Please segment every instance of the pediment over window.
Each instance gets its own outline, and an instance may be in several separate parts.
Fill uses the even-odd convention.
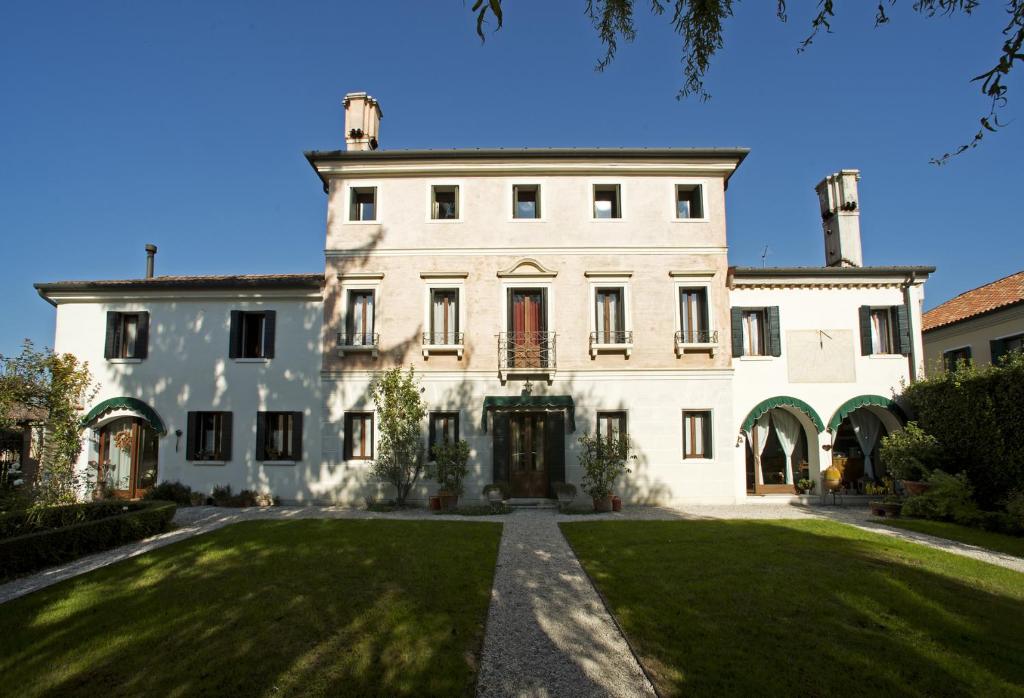
[[[536,278],[541,277],[552,278],[557,276],[557,272],[547,268],[538,261],[531,258],[523,258],[507,269],[498,271],[497,276],[502,278],[507,277],[513,277]]]

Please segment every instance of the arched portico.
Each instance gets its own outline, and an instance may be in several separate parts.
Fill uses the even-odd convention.
[[[880,459],[881,438],[903,428],[906,418],[902,410],[892,399],[880,395],[866,394],[849,399],[837,408],[827,426],[831,439],[830,460],[841,469],[844,488],[858,492],[862,492],[866,483],[878,481],[886,475],[884,465]]]
[[[135,398],[124,396],[107,399],[94,406],[81,420],[82,427],[91,430],[88,453],[90,464],[95,464],[97,487],[105,495],[126,498],[140,497],[158,481],[158,442],[160,437],[166,434],[166,428],[158,413],[147,404]]]
[[[821,466],[820,436],[825,430],[824,424],[816,411],[807,402],[791,396],[777,396],[761,401],[750,411],[740,427],[746,442],[746,460],[747,492],[753,494],[788,494],[796,492],[796,483],[803,478],[817,481]]]

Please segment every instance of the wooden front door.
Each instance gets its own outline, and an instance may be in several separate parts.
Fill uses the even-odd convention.
[[[543,291],[538,289],[511,289],[509,325],[510,343],[510,366],[518,368],[537,368],[544,367],[544,351],[546,340],[546,311]]]
[[[544,497],[548,495],[549,483],[545,444],[545,413],[514,413],[509,416],[509,461],[512,497]]]
[[[154,485],[157,477],[158,451],[158,435],[147,423],[135,418],[121,418],[104,425],[99,432],[99,467],[98,478],[113,496],[132,499],[140,497]]]

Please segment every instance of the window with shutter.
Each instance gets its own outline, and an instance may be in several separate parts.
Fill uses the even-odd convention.
[[[345,429],[345,458],[351,460],[371,460],[373,456],[373,412],[347,412],[344,419]]]
[[[302,412],[259,412],[257,416],[257,460],[268,461],[297,461],[302,459]]]
[[[193,461],[228,461],[231,457],[231,412],[189,412],[188,421],[187,451],[186,458]]]
[[[272,311],[231,311],[229,351],[229,358],[258,359],[268,359],[274,356],[274,340],[276,313]]]
[[[710,459],[712,455],[711,411],[706,410],[683,410],[683,459]]]
[[[108,312],[107,316],[104,355],[106,359],[143,359],[148,355],[149,314],[145,312]]]
[[[433,458],[433,448],[436,444],[444,442],[453,443],[459,440],[459,412],[438,411],[429,413],[428,443],[428,454]]]

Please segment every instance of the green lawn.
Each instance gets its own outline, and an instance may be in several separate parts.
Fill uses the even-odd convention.
[[[501,532],[501,524],[430,521],[364,521],[304,520],[244,522],[149,553],[0,605],[0,674],[5,685],[23,697],[42,695],[137,696],[231,695],[260,696],[329,695],[464,695],[472,693]]]
[[[605,598],[662,695],[734,695],[781,696],[866,695],[877,696],[1024,695],[1024,574],[829,521],[776,521],[571,522],[560,526]]]
[[[1024,557],[1024,538],[986,531],[953,523],[920,519],[892,518],[878,519],[878,523],[883,524],[982,547],[1020,557]]]

